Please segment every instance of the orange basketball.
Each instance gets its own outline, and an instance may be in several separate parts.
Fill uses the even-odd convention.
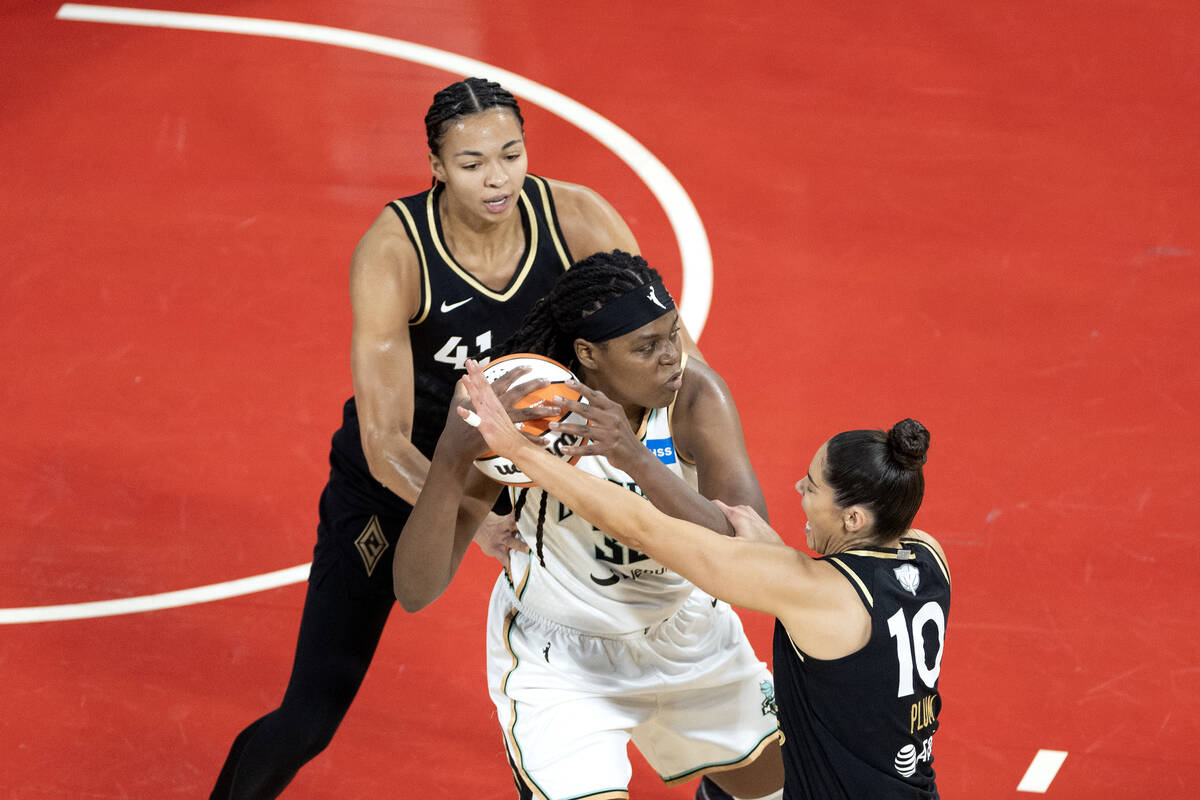
[[[575,377],[567,368],[550,358],[536,354],[520,353],[505,356],[490,362],[484,369],[484,376],[491,384],[517,367],[529,367],[530,371],[518,379],[514,387],[533,380],[544,379],[551,381],[546,387],[530,392],[515,404],[519,408],[555,405],[554,398],[558,396],[573,400],[580,400],[580,394],[565,385],[565,381]],[[574,412],[566,412],[555,417],[527,421],[516,424],[523,432],[547,438],[546,450],[567,460],[573,464],[579,457],[567,458],[561,451],[564,446],[576,444],[579,437],[548,430],[550,421],[558,421],[585,424],[585,418]],[[508,459],[490,452],[476,459],[475,466],[493,479],[509,486],[529,486],[532,482]]]

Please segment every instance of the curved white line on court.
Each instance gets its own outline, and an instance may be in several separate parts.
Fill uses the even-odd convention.
[[[712,259],[707,237],[694,205],[677,180],[654,155],[622,129],[577,101],[519,75],[473,59],[410,42],[338,28],[266,19],[76,4],[64,4],[56,14],[57,19],[264,36],[340,46],[411,61],[461,75],[484,75],[502,84],[511,91],[584,130],[614,152],[644,181],[666,212],[680,249],[683,272],[680,315],[691,334],[699,339],[710,307],[712,287]],[[0,609],[0,624],[79,619],[142,612],[213,601],[283,586],[306,580],[311,563],[292,568],[208,586],[144,596],[63,605]]]
[[[8,624],[82,619],[151,611],[213,601],[280,587],[307,580],[311,562],[286,569],[222,583],[150,595],[101,601],[49,606],[0,609],[0,624]]]
[[[60,19],[253,35],[326,44],[364,51],[422,64],[460,75],[484,75],[504,85],[507,89],[582,129],[617,154],[645,183],[665,210],[676,236],[681,255],[683,274],[680,313],[689,331],[698,339],[710,308],[712,285],[712,259],[706,233],[691,199],[668,169],[633,137],[607,119],[569,97],[512,72],[464,56],[397,39],[338,28],[258,18],[174,12],[91,5],[64,4],[55,15]]]

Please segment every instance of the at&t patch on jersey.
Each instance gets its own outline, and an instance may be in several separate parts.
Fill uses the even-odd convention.
[[[646,447],[664,464],[674,464],[676,461],[676,456],[673,444],[673,440],[669,437],[664,439],[647,439],[645,443]]]

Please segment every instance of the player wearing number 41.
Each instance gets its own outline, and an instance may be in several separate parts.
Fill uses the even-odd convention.
[[[750,646],[736,613],[677,573],[594,528],[592,514],[575,514],[550,491],[529,487],[514,490],[520,533],[533,552],[513,552],[509,567],[494,583],[488,618],[488,683],[520,798],[612,800],[626,797],[631,770],[627,746],[633,743],[668,784],[689,782],[704,774],[735,798],[778,798],[784,781],[771,675]],[[673,515],[730,535],[734,531],[712,497],[766,508],[746,450],[740,420],[727,386],[714,370],[682,353],[677,309],[656,272],[640,257],[616,251],[595,254],[572,265],[499,353],[531,352],[566,364],[582,382],[576,386],[586,400],[569,406],[588,423],[553,423],[559,435],[588,440],[560,450],[621,495],[644,496]],[[416,610],[435,599],[452,580],[478,520],[502,489],[472,465],[486,449],[477,433],[452,412],[436,448],[427,484],[398,543],[394,564],[397,596],[406,610]],[[515,368],[495,384],[522,421],[540,411],[514,408],[520,397],[545,385],[545,378],[512,385],[520,376]],[[706,785],[696,797],[720,796]]]
[[[747,507],[723,507],[737,537],[722,537],[701,526],[670,517],[646,501],[572,467],[529,441],[515,428],[476,363],[471,362],[465,381],[477,418],[460,406],[459,415],[476,421],[489,449],[511,459],[527,476],[610,535],[685,576],[712,595],[777,617],[773,663],[786,773],[785,798],[877,800],[938,797],[932,763],[932,743],[942,702],[937,691],[950,599],[950,580],[944,552],[931,535],[909,528],[922,499],[928,431],[915,420],[904,420],[887,432],[862,430],[839,433],[820,446],[797,487],[807,519],[807,545],[822,556],[815,559],[786,545],[755,511]]]
[[[391,576],[392,550],[426,478],[430,459],[466,358],[511,335],[528,310],[576,258],[618,247],[637,251],[635,238],[615,210],[592,189],[528,175],[523,119],[516,99],[496,83],[471,77],[437,92],[425,118],[433,188],[388,204],[359,241],[350,265],[350,298],[353,309],[351,352],[354,395],[345,405],[342,428],[333,435],[330,476],[320,500],[318,533],[291,676],[280,707],[246,727],[235,739],[211,796],[216,800],[276,798],[300,768],[327,745],[357,693],[395,600]],[[504,534],[512,518],[492,515],[480,531]]]

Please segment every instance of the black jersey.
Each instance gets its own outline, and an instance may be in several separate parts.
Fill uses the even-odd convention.
[[[414,413],[411,440],[426,457],[431,457],[446,420],[456,381],[464,374],[466,359],[478,357],[481,352],[508,339],[537,300],[548,294],[558,277],[571,265],[571,258],[557,218],[549,186],[544,178],[527,175],[517,204],[525,234],[526,249],[508,285],[498,291],[485,286],[455,261],[445,242],[437,203],[444,186],[439,183],[427,191],[389,203],[403,225],[416,251],[420,267],[420,303],[416,315],[409,320],[414,376]],[[342,428],[334,435],[332,460],[335,473],[340,470],[375,502],[407,505],[371,478],[362,449],[354,397],[345,403]]]
[[[848,799],[938,798],[931,752],[941,706],[938,683],[950,601],[950,581],[946,563],[923,541],[905,538],[900,549],[864,548],[822,558],[840,570],[855,588],[871,616],[872,630],[868,643],[856,653],[834,660],[819,660],[800,652],[778,620],[774,635],[774,674],[780,726],[785,735],[783,750],[788,798]]]

